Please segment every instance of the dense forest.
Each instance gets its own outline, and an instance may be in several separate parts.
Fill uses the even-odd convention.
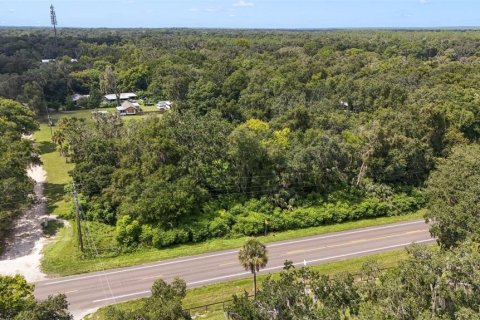
[[[133,91],[145,101],[171,100],[175,103],[171,112],[126,122],[116,115],[95,115],[91,121],[67,117],[55,124],[54,140],[65,157],[76,164],[72,175],[81,195],[81,207],[87,219],[117,226],[117,241],[126,249],[142,245],[160,247],[224,236],[249,235],[335,223],[355,219],[411,213],[425,206],[424,183],[439,163],[449,156],[454,148],[477,143],[480,136],[480,56],[480,33],[471,31],[311,31],[139,30],[62,30],[57,43],[47,30],[1,29],[0,34],[0,95],[24,103],[40,117],[50,110],[73,110],[72,93],[91,94],[84,106],[98,108],[103,94],[110,93],[107,79],[114,79],[119,92]],[[44,64],[41,59],[57,59]]]

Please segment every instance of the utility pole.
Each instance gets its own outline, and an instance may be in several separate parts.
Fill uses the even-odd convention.
[[[83,241],[82,233],[81,229],[79,208],[78,199],[78,195],[76,189],[74,181],[72,184],[73,186],[73,195],[75,208],[76,214],[77,234],[81,252],[84,252]]]
[[[53,130],[52,128],[54,124],[50,116],[49,108],[48,107],[46,103],[44,101],[48,120],[48,125],[50,129],[51,136],[53,139]]]
[[[57,22],[55,10],[53,4],[50,7],[51,23],[53,26],[55,37],[55,44],[57,47],[57,28],[56,30]]]

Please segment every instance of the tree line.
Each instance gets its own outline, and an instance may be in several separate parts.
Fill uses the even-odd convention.
[[[0,98],[0,195],[0,253],[1,251],[1,244],[7,233],[13,220],[21,210],[25,208],[31,201],[29,195],[33,193],[33,182],[27,175],[27,167],[33,164],[40,163],[32,140],[25,138],[39,128],[38,124],[34,119],[34,114],[30,109],[12,100]]]

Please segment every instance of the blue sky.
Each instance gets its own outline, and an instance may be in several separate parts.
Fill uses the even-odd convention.
[[[480,0],[47,0],[0,0],[0,26],[48,26],[50,22],[49,9],[51,3],[55,6],[59,27],[175,27],[240,28],[306,28],[395,27],[431,27],[480,26]]]

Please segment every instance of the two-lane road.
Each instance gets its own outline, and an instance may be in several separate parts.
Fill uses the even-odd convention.
[[[238,250],[223,251],[162,261],[129,267],[48,280],[36,283],[35,294],[37,298],[42,299],[52,294],[65,293],[70,304],[69,309],[77,317],[91,311],[101,306],[146,296],[150,295],[150,287],[156,279],[162,278],[167,281],[171,281],[175,277],[180,277],[187,282],[188,287],[194,287],[239,278],[247,277],[251,274],[245,271],[238,263]],[[313,265],[360,256],[383,252],[401,248],[411,243],[426,243],[435,241],[430,237],[427,225],[421,220],[334,233],[286,241],[277,242],[267,245],[269,258],[268,266],[261,273],[280,271],[285,260],[291,260],[297,265]]]

